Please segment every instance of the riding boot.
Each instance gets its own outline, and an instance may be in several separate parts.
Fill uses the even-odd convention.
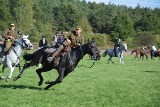
[[[116,49],[114,49],[114,54],[116,58],[117,56]]]
[[[8,60],[7,55],[5,55],[5,59],[4,60],[6,66],[8,62]]]
[[[5,48],[3,50],[6,56],[8,53],[8,52],[12,45],[12,42],[9,40],[8,39],[5,43]]]
[[[47,60],[49,63],[57,56],[58,56],[63,49],[63,46],[60,46],[52,55],[52,56],[47,58]]]
[[[0,53],[0,57],[1,59],[4,55],[3,49]]]

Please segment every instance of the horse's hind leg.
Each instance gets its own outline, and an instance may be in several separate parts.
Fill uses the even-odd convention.
[[[109,65],[110,58],[108,59],[108,63]]]
[[[14,82],[15,81],[20,78],[21,78],[26,68],[31,67],[29,66],[34,66],[35,64],[31,62],[29,63],[24,64],[24,65],[22,69],[23,70],[21,70],[19,75],[13,78]]]
[[[2,76],[0,76],[0,80],[2,80],[6,78],[6,77],[3,76],[4,70],[6,66],[4,65],[3,65],[1,73],[2,73]]]
[[[112,57],[111,55],[108,59],[108,65],[110,61],[114,64],[113,60],[112,62]]]
[[[4,74],[4,70],[6,66],[4,65],[3,64],[2,71]]]
[[[112,56],[108,59],[108,65],[110,60],[114,65],[114,62],[112,60]]]

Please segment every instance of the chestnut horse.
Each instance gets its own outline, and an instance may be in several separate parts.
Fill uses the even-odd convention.
[[[154,58],[152,57],[159,57],[160,60],[160,50],[158,50],[154,52],[154,56],[152,54],[152,50],[150,54],[151,55],[151,59],[154,60]]]
[[[134,61],[137,57],[138,61],[141,57],[143,61],[145,55],[146,59],[150,58],[148,57],[150,52],[151,51],[147,48],[145,49],[137,49],[132,51],[131,54],[132,55],[135,51],[136,54],[134,58]],[[140,56],[140,57],[139,58],[139,56]]]

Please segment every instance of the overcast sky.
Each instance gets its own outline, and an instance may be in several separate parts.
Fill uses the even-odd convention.
[[[125,5],[129,7],[133,7],[133,8],[137,6],[137,4],[140,4],[141,7],[149,7],[153,9],[157,7],[160,8],[160,0],[85,0],[85,1],[89,2],[87,1],[93,2],[93,1],[97,3],[104,2],[102,3],[108,4],[110,2],[112,4],[119,5],[117,4],[121,5]]]

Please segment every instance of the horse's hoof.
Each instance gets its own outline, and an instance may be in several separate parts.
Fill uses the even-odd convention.
[[[50,84],[52,82],[50,81],[46,81],[45,84]]]
[[[43,82],[44,81],[39,81],[38,84],[38,86],[41,86]]]
[[[44,90],[48,90],[47,86],[46,88],[45,86]]]
[[[8,77],[5,78],[6,82],[7,82],[11,79]]]
[[[44,90],[48,90],[50,87],[50,85],[47,85],[44,89]]]
[[[2,76],[1,75],[0,80],[4,80],[5,78],[6,77]]]
[[[13,81],[16,81],[18,78],[19,77],[15,77],[14,76]]]
[[[14,76],[13,81],[16,81],[17,79],[17,77],[15,77]]]

